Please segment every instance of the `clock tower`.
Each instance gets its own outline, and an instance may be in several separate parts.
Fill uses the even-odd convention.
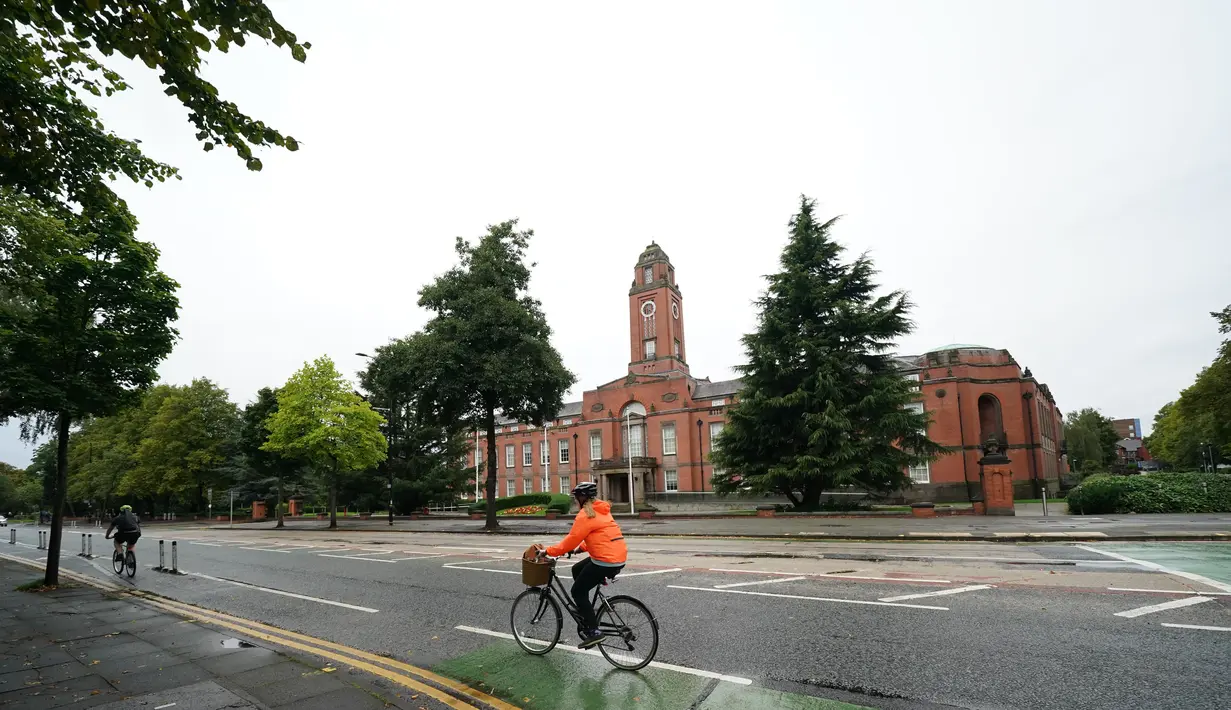
[[[652,242],[641,254],[634,268],[634,280],[629,293],[630,323],[630,359],[629,370],[630,374],[688,375],[684,334],[682,296],[675,279],[675,271],[666,254],[657,244]]]

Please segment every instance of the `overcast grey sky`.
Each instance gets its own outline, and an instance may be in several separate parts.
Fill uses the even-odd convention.
[[[121,135],[141,138],[148,153],[182,168],[183,182],[123,190],[142,223],[139,236],[162,249],[161,267],[181,283],[181,341],[159,372],[169,384],[210,377],[242,405],[262,386],[280,384],[306,360],[328,353],[348,375],[363,365],[354,354],[416,330],[426,319],[415,304],[418,287],[454,264],[453,237],[481,235],[488,224],[514,217],[535,231],[533,291],[543,302],[565,362],[580,377],[572,396],[625,373],[628,288],[636,255],[654,238],[672,258],[684,296],[690,364],[695,375],[728,378],[742,358],[739,338],[755,321],[752,303],[775,264],[800,192],[816,197],[823,215],[845,214],[834,235],[853,252],[870,251],[886,286],[911,292],[918,329],[899,345],[908,354],[958,341],[1008,349],[1052,388],[1063,411],[1094,405],[1110,416],[1149,419],[1212,359],[1219,337],[1208,313],[1231,303],[1231,198],[1231,2],[975,2],[621,3],[331,2],[271,2],[281,22],[314,46],[303,66],[273,47],[255,45],[211,56],[205,74],[245,110],[301,140],[300,153],[264,152],[265,171],[251,174],[229,151],[201,152],[182,109],[143,66],[120,66],[137,90],[101,103],[104,120]],[[31,455],[11,427],[0,432],[0,460],[23,466]]]

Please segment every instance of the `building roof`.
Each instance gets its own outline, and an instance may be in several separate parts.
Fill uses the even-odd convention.
[[[987,346],[974,344],[953,343],[930,349],[926,352],[939,352],[951,350],[994,350],[997,348],[991,348]]]
[[[738,393],[743,387],[742,379],[732,379],[730,380],[716,382],[698,381],[691,395],[694,400],[709,399]]]
[[[552,419],[558,419],[577,416],[581,414],[583,403],[582,401],[564,403],[561,408]],[[496,419],[496,426],[506,426],[520,424],[522,423],[498,413]]]
[[[1142,439],[1136,438],[1126,438],[1118,441],[1117,440],[1116,447],[1125,449],[1126,452],[1134,452],[1143,447],[1143,443]]]

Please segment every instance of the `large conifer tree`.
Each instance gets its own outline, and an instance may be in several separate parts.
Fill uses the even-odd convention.
[[[933,458],[944,449],[926,437],[927,415],[907,406],[919,399],[917,385],[904,378],[888,352],[896,339],[913,329],[907,315],[912,305],[901,290],[877,296],[873,263],[864,255],[847,264],[839,261],[844,249],[828,235],[837,218],[821,223],[815,219],[815,201],[802,196],[800,210],[790,221],[791,236],[781,256],[781,272],[770,276],[767,292],[759,301],[758,329],[743,338],[748,362],[739,369],[745,384],[715,445],[714,456],[714,491],[723,492],[747,491],[785,494],[797,507],[814,508],[827,488],[851,484],[875,491],[889,491],[908,484],[907,467]]]

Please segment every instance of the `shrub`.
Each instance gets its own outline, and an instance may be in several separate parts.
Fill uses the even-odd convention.
[[[1076,514],[1170,513],[1204,513],[1231,512],[1231,476],[1213,473],[1154,473],[1128,476],[1094,475],[1069,492],[1066,498],[1069,511]]]
[[[537,493],[531,493],[499,498],[494,501],[497,512],[513,508],[536,505],[545,506],[548,511],[555,511],[562,514],[567,514],[570,510],[572,500],[570,496],[563,494]],[[472,504],[468,507],[471,513],[486,513],[488,501],[484,499]]]

